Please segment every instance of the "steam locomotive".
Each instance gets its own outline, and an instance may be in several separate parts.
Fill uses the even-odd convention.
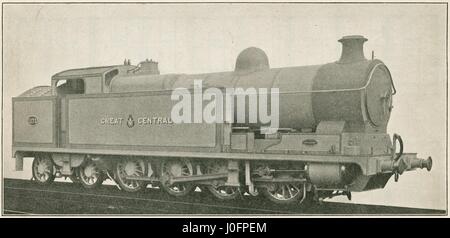
[[[136,192],[150,185],[159,187],[173,196],[184,196],[198,187],[211,193],[219,199],[234,199],[244,192],[254,196],[261,194],[276,203],[286,204],[344,195],[351,197],[351,193],[383,188],[393,175],[396,182],[403,172],[421,168],[432,169],[432,159],[419,159],[415,153],[403,153],[403,139],[395,133],[391,139],[386,131],[392,107],[392,99],[396,92],[390,72],[381,60],[366,59],[363,52],[364,37],[355,35],[342,37],[342,55],[338,61],[321,65],[278,68],[270,68],[268,58],[263,50],[253,47],[243,50],[237,58],[234,71],[204,74],[160,74],[157,61],[147,60],[133,67],[126,59],[123,65],[72,69],[55,74],[51,79],[51,86],[34,87],[13,99],[13,152],[18,172],[23,170],[23,158],[33,158],[32,171],[34,180],[40,184],[49,184],[57,177],[67,177],[89,189],[99,186],[106,179],[110,179],[126,192]],[[201,91],[210,88],[277,88],[279,97],[279,126],[268,134],[263,131],[264,123],[226,121],[211,123],[173,123],[171,111],[176,102],[170,97],[175,89],[184,88],[193,92],[195,80],[203,80]],[[238,115],[234,109],[235,115],[228,115],[234,120]],[[248,119],[249,113],[245,112],[244,118]]]

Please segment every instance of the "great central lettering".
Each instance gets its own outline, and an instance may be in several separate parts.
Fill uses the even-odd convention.
[[[169,117],[141,117],[137,119],[138,123],[138,125],[142,125],[157,124],[173,124],[173,122],[171,118]]]
[[[170,117],[166,117],[154,116],[152,117],[147,116],[143,117],[139,117],[131,120],[136,120],[136,124],[141,126],[150,125],[152,125],[173,124],[174,123]],[[121,126],[126,124],[127,120],[130,120],[123,117],[104,117],[100,119],[100,124],[103,125],[117,126]]]
[[[124,118],[116,117],[110,117],[106,118],[101,118],[100,122],[102,126],[103,125],[122,125],[122,124],[124,120]]]

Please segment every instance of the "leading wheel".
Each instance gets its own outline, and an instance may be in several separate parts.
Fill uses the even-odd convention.
[[[141,180],[132,179],[132,177],[139,179],[140,178],[144,178],[147,173],[146,170],[146,165],[144,160],[139,158],[127,158],[119,161],[116,165],[115,172],[115,176],[118,183],[120,187],[124,190],[128,192],[136,192],[146,187],[146,183]]]
[[[104,173],[100,170],[95,162],[89,159],[77,168],[77,172],[79,180],[83,187],[91,189],[91,188],[95,188],[101,185],[104,181],[105,177]]]
[[[282,204],[289,204],[297,202],[303,197],[303,186],[299,184],[287,183],[273,183],[266,186],[262,189],[264,195],[270,200],[275,203]]]
[[[32,172],[34,180],[43,185],[49,184],[53,182],[55,178],[54,167],[53,162],[49,156],[47,155],[36,155],[36,156],[33,161],[32,168]]]
[[[175,159],[173,160],[163,161],[161,164],[161,174],[160,179],[162,188],[169,194],[175,196],[185,196],[195,188],[194,184],[188,183],[175,183],[171,184],[171,179],[177,177],[188,177],[193,175],[193,167],[190,161],[186,159]]]

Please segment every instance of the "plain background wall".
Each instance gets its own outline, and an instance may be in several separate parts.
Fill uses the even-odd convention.
[[[134,65],[147,58],[159,61],[160,73],[195,73],[225,71],[233,71],[236,58],[240,51],[250,46],[260,47],[269,56],[270,67],[280,67],[319,64],[335,61],[340,57],[341,45],[336,41],[344,35],[363,35],[370,40],[365,45],[366,58],[374,50],[376,58],[383,60],[390,69],[398,92],[394,99],[394,108],[388,129],[389,133],[399,133],[404,139],[406,152],[417,152],[420,157],[432,156],[434,161],[432,172],[418,171],[405,173],[397,184],[391,179],[385,189],[361,193],[354,193],[352,202],[442,209],[446,208],[446,23],[446,5],[400,4],[174,4],[89,5],[4,5],[3,72],[3,175],[8,178],[31,178],[31,161],[26,161],[24,172],[15,172],[11,151],[11,97],[17,96],[26,90],[39,85],[50,85],[50,77],[57,72],[72,68],[122,64],[124,59],[129,57]],[[344,197],[332,201],[346,201]]]

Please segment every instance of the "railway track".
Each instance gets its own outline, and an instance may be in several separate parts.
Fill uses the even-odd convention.
[[[68,215],[113,215],[144,215],[148,214],[159,215],[206,214],[210,215],[245,214],[253,215],[257,214],[274,215],[310,215],[331,214],[335,215],[344,214],[356,215],[375,214],[390,214],[394,215],[405,214],[415,215],[446,214],[443,210],[420,209],[397,207],[326,202],[305,207],[301,207],[297,205],[281,206],[276,206],[262,198],[245,196],[237,200],[229,201],[218,201],[208,193],[200,192],[195,192],[188,196],[180,198],[171,196],[156,188],[149,188],[144,191],[136,193],[128,193],[118,190],[115,186],[107,185],[92,190],[84,189],[80,185],[71,183],[57,182],[47,186],[40,186],[31,181],[26,180],[4,179],[3,184],[4,193],[3,200],[3,214],[10,215],[41,215],[46,214],[55,215],[59,214]]]

